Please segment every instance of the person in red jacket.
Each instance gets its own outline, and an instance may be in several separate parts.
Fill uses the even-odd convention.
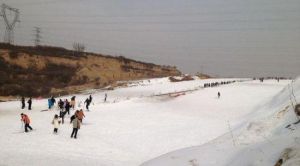
[[[25,125],[25,132],[28,132],[28,128],[27,130],[28,127],[31,131],[32,129],[32,127],[30,125],[30,120],[28,116],[28,115],[21,113],[21,121],[23,121]]]
[[[82,123],[82,121],[85,116],[82,109],[78,110],[80,111],[77,110],[75,114],[76,114],[81,123]]]

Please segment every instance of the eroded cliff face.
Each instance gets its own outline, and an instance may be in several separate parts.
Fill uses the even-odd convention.
[[[100,54],[88,53],[75,53],[72,51],[61,48],[49,47],[31,47],[15,46],[0,44],[0,96],[19,96],[23,95],[28,96],[45,96],[61,94],[73,93],[79,90],[83,90],[91,88],[100,88],[121,80],[133,80],[138,79],[159,77],[179,75],[182,74],[175,67],[155,65],[155,64],[140,62],[122,57],[105,56]]]

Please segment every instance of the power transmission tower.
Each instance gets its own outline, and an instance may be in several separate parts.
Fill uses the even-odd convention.
[[[17,22],[20,22],[19,18],[19,14],[20,14],[18,9],[14,8],[11,7],[5,4],[2,4],[1,7],[1,16],[3,17],[6,27],[4,39],[5,44],[6,43],[13,44],[14,38],[14,28]],[[7,11],[14,13],[14,18],[10,21],[8,18]]]
[[[41,28],[39,27],[33,27],[35,28],[34,33],[35,31],[35,36],[34,43],[35,41],[35,46],[39,46],[41,41],[41,37],[40,32],[41,34]]]

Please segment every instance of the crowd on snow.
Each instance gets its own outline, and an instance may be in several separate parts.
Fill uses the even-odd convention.
[[[261,82],[263,82],[265,80],[277,80],[278,83],[280,80],[292,79],[292,78],[278,77],[261,77],[259,78],[253,78],[253,80],[257,80],[257,79]]]
[[[65,120],[64,121],[65,117],[66,114],[70,115],[70,109],[74,110],[74,114],[70,117],[70,124],[74,125],[73,126],[73,129],[71,134],[71,138],[77,138],[77,134],[82,122],[85,115],[83,111],[83,109],[75,110],[76,104],[76,96],[72,96],[69,102],[68,99],[62,100],[61,98],[57,103],[57,107],[59,110],[59,114],[55,114],[52,123],[54,127],[53,133],[57,134],[60,124],[64,124]],[[23,113],[21,113],[21,120],[24,124],[25,132],[28,132],[28,129],[33,130],[31,126],[30,125],[30,121],[29,116]],[[48,110],[52,110],[56,102],[56,98],[52,97],[48,99]],[[92,102],[93,99],[91,95],[84,101],[86,111],[89,111],[89,107]],[[28,110],[31,110],[32,102],[32,98],[29,98],[27,102],[28,104]],[[25,99],[23,96],[21,99],[21,108],[24,109],[25,107]],[[107,94],[105,94],[104,98],[104,102],[106,102],[107,98]],[[79,102],[78,107],[81,107],[81,102]]]
[[[237,81],[222,81],[220,82],[216,82],[208,83],[204,83],[204,88],[211,87],[216,87],[216,86],[228,84],[236,82]]]
[[[73,96],[70,100],[66,99],[65,100],[59,99],[58,103],[57,104],[59,111],[59,115],[55,114],[52,123],[54,126],[54,133],[58,133],[58,128],[61,123],[64,124],[65,115],[67,114],[70,115],[70,109],[76,110],[75,109],[76,101],[75,103],[76,96]],[[71,138],[77,138],[77,134],[78,130],[79,129],[84,117],[85,117],[84,113],[82,109],[78,110],[77,109],[71,117],[69,122],[73,124],[73,130],[71,136]],[[218,82],[204,83],[204,88],[220,86],[220,85],[224,85],[237,82],[236,80],[231,80],[233,81],[224,81]],[[25,126],[25,132],[28,132],[28,129],[32,130],[32,128],[30,125],[30,120],[27,114],[21,113],[21,120],[24,122]],[[53,108],[56,102],[55,98],[53,97],[52,97],[48,99],[48,108],[49,110]],[[89,107],[92,102],[92,96],[90,95],[84,102],[86,110],[89,111]],[[266,79],[274,79],[278,81],[278,83],[280,79],[285,79],[287,78],[277,77],[271,77],[273,78],[268,77],[266,78],[262,77],[257,79],[263,82],[265,78]],[[28,106],[28,110],[32,110],[32,98],[29,98],[27,101]],[[24,96],[21,99],[21,109],[25,109],[26,105]],[[107,95],[105,92],[104,98],[104,102],[108,101],[107,100]],[[220,98],[221,94],[222,93],[218,92],[216,97]],[[80,107],[81,105],[81,101],[78,105]],[[253,78],[254,81],[258,78]]]

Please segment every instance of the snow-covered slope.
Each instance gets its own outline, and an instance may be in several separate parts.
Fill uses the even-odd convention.
[[[255,81],[238,82],[211,88],[202,88],[204,83],[236,80],[234,79],[225,79],[197,80],[172,83],[166,78],[149,80],[133,81],[129,87],[116,89],[112,91],[102,91],[92,90],[83,94],[77,94],[77,103],[86,99],[89,94],[93,94],[93,103],[90,108],[90,112],[85,111],[86,117],[80,130],[77,141],[70,138],[72,127],[67,116],[67,123],[60,126],[58,135],[52,134],[53,127],[51,123],[54,114],[58,114],[56,108],[50,111],[40,112],[47,108],[47,99],[33,100],[33,111],[21,110],[19,101],[0,103],[0,165],[26,166],[39,165],[53,166],[70,165],[79,166],[83,165],[120,166],[135,166],[158,156],[175,150],[194,146],[194,147],[170,153],[154,160],[144,163],[144,165],[189,165],[193,164],[208,165],[218,165],[230,163],[240,165],[234,156],[250,153],[247,149],[254,149],[258,142],[264,145],[264,140],[258,133],[255,137],[249,133],[260,130],[264,133],[272,133],[267,135],[261,134],[265,137],[272,137],[276,132],[280,136],[283,132],[290,133],[290,129],[278,130],[282,124],[278,122],[277,126],[273,128],[273,121],[266,123],[262,120],[274,115],[269,111],[277,112],[285,108],[287,104],[286,100],[288,95],[284,93],[289,89],[282,90],[290,81],[282,81],[268,80],[263,83]],[[22,133],[20,118],[21,111],[28,114],[31,119],[34,131],[29,133]],[[293,118],[289,107],[288,112],[280,117],[287,119],[287,115]],[[235,143],[234,147],[229,130],[229,125],[233,132]],[[104,93],[108,93],[108,102],[103,103]],[[294,82],[295,92],[299,90],[298,82]],[[221,99],[217,98],[217,91],[221,92]],[[251,155],[255,159],[256,149]],[[62,98],[70,99],[70,95]],[[272,103],[279,103],[275,107]],[[77,108],[83,108],[82,104]]]
[[[243,123],[227,133],[203,145],[183,149],[172,152],[144,163],[143,166],[161,166],[165,165],[180,166],[198,166],[202,165],[209,166],[243,166],[247,165],[256,166],[267,166],[274,165],[279,159],[283,159],[283,166],[300,166],[300,151],[299,147],[300,143],[300,137],[299,126],[292,124],[299,119],[295,116],[294,110],[294,106],[300,98],[300,78],[295,81],[289,84],[274,96],[266,100],[262,100],[248,115],[244,116],[245,123]],[[289,124],[291,127],[286,128]]]

